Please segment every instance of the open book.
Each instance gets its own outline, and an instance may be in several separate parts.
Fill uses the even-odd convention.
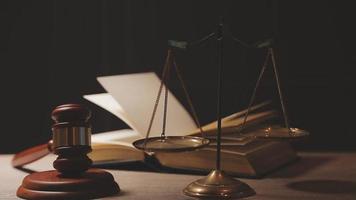
[[[111,163],[119,163],[137,161],[144,161],[147,156],[144,152],[138,150],[133,147],[132,143],[136,140],[144,138],[146,134],[161,81],[156,74],[152,72],[144,73],[130,74],[100,77],[97,79],[107,92],[107,93],[84,95],[84,98],[108,111],[126,123],[132,129],[117,130],[103,133],[95,134],[92,137],[94,151],[89,155],[96,164]],[[195,135],[200,134],[199,128],[195,123],[191,115],[169,90],[166,132],[166,136],[185,135]],[[213,162],[214,141],[208,148],[210,151],[206,152],[200,150],[183,154],[175,153],[167,155],[159,154],[149,155],[154,157],[162,164],[166,167],[190,169],[195,170],[210,170],[211,166],[206,162]],[[246,122],[246,127],[258,124],[263,121],[276,117],[276,111],[261,109],[265,107],[266,103],[252,107],[251,112]],[[235,113],[222,119],[222,131],[223,135],[229,133],[230,136],[237,132],[238,128],[242,123],[247,110]],[[160,136],[163,122],[163,99],[159,103],[153,124],[150,132],[150,136]],[[216,121],[201,127],[208,138],[214,138],[216,131]],[[224,141],[239,146],[249,143],[238,137],[234,138],[229,137],[221,143],[224,147]],[[188,156],[192,159],[196,156],[196,161],[185,162],[185,166],[175,165],[173,160],[180,160],[179,155]]]

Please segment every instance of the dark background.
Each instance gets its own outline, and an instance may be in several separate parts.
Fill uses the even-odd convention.
[[[51,111],[56,105],[72,102],[83,103],[93,110],[92,124],[95,132],[106,131],[126,127],[124,123],[102,109],[84,100],[81,95],[105,92],[96,80],[97,76],[149,71],[160,73],[167,49],[167,39],[194,41],[215,30],[219,17],[223,15],[233,35],[249,43],[271,37],[275,37],[281,80],[292,125],[309,130],[312,134],[309,140],[297,147],[301,149],[336,150],[356,150],[356,141],[354,121],[354,78],[353,69],[356,63],[355,46],[355,21],[356,13],[352,1],[282,1],[260,0],[238,1],[184,1],[150,0],[140,1],[128,0],[116,1],[60,0],[33,1],[3,0],[0,5],[1,13],[0,63],[1,71],[1,122],[0,153],[14,152],[33,145],[45,142],[51,137],[50,127],[52,123],[50,116]],[[184,52],[178,52],[177,59],[180,64],[199,116],[204,124],[215,119],[216,62],[216,41],[211,42]],[[227,39],[225,44],[224,65],[224,114],[228,114],[246,107],[266,51],[262,49],[256,50],[247,50]],[[276,100],[276,89],[270,71],[260,91],[259,100],[270,98]],[[176,81],[172,79],[171,89],[183,102],[182,93]]]

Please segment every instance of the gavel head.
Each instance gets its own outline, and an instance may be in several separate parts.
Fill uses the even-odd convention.
[[[62,123],[84,122],[84,123],[88,122],[88,121],[91,116],[91,111],[79,104],[65,104],[63,105],[57,106],[52,112],[52,119],[57,123]]]
[[[67,104],[56,107],[52,113],[52,118],[55,122],[52,127],[53,135],[53,150],[57,149],[58,147],[75,146],[90,146],[91,130],[90,123],[89,125],[88,121],[91,115],[90,111],[84,107],[78,104]]]
[[[54,152],[58,157],[54,162],[54,167],[60,172],[64,174],[74,174],[86,171],[90,166],[92,161],[85,155],[91,151],[91,127],[88,121],[91,115],[91,111],[79,104],[66,104],[57,107],[53,110],[52,114],[52,118],[55,122],[52,127],[53,137],[53,144],[52,148]]]

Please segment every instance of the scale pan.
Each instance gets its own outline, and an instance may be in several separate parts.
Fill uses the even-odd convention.
[[[267,128],[261,129],[256,131],[255,134],[258,138],[273,139],[296,139],[308,136],[309,134],[309,132],[308,131],[297,128],[288,128],[290,129],[283,127],[269,127]]]
[[[183,136],[167,136],[163,137],[152,137],[145,139],[141,139],[134,142],[133,141],[133,146],[138,149],[150,152],[177,152],[190,151],[198,149],[203,147],[209,144],[209,139],[201,138],[203,137]]]

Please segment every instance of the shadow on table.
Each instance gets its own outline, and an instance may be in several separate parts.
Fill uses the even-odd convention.
[[[196,171],[194,170],[176,169],[172,168],[163,166],[159,163],[159,161],[154,158],[147,158],[146,157],[145,162],[139,161],[128,162],[122,163],[118,163],[114,162],[110,164],[111,163],[97,164],[99,163],[94,164],[94,168],[95,167],[106,169],[120,170],[137,171],[150,172],[165,173],[180,174],[201,175],[205,175],[209,172]]]
[[[288,165],[278,169],[266,176],[269,178],[291,178],[296,177],[302,175],[311,170],[319,167],[324,165],[329,162],[335,159],[336,158],[321,156],[310,156],[306,157],[302,157],[297,161]]]
[[[290,183],[286,186],[289,188],[300,191],[316,193],[331,194],[352,194],[356,195],[356,182],[352,181],[329,180],[308,180],[306,181],[299,181]]]
[[[304,174],[313,169],[315,169],[328,163],[337,158],[333,157],[329,157],[315,155],[301,156],[296,162],[290,163],[275,170],[259,178],[290,178],[297,177]],[[209,173],[207,172],[191,170],[177,169],[161,166],[157,160],[151,160],[146,162],[138,161],[119,163],[115,162],[111,163],[102,163],[104,164],[97,163],[92,166],[94,167],[112,170],[120,170],[135,171],[150,172],[167,173],[180,174],[201,175],[205,175]],[[27,173],[37,172],[30,169],[23,167],[17,168],[17,169]],[[257,178],[255,177],[237,176],[235,177],[252,178]]]
[[[311,170],[319,167],[324,165],[329,162],[336,158],[321,156],[313,155],[315,156],[304,156],[300,158],[295,162],[290,163],[275,170],[261,177],[256,178],[265,178],[263,177],[272,178],[291,178],[299,176]],[[97,164],[93,166],[96,167],[107,169],[123,170],[134,171],[155,172],[162,173],[185,174],[196,175],[205,175],[209,173],[197,170],[193,170],[177,169],[161,166],[158,161],[151,160],[146,162],[137,161],[129,163],[114,163],[110,164],[106,163],[102,165]],[[250,178],[255,178],[257,177],[242,176],[240,175],[235,177]]]
[[[130,163],[119,163],[107,164],[99,165],[97,164],[93,166],[96,167],[109,170],[122,170],[131,171],[150,172],[162,173],[179,174],[200,175],[205,175],[209,172],[195,171],[193,170],[177,169],[156,165],[152,165],[146,164],[142,162],[134,162]]]
[[[16,169],[22,171],[26,173],[31,174],[35,172],[37,172],[37,171],[23,167],[15,167]]]

